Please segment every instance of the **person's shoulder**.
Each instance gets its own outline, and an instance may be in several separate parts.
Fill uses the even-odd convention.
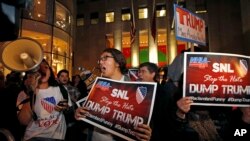
[[[161,99],[167,99],[165,98],[169,99],[172,98],[172,95],[168,93],[168,91],[161,85],[157,83],[156,93],[157,97],[159,97]]]

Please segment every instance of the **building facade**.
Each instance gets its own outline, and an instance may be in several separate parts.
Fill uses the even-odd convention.
[[[205,20],[206,26],[206,38],[207,42],[205,46],[197,45],[204,51],[231,53],[236,53],[245,55],[249,55],[249,23],[249,2],[245,0],[160,0],[78,0],[77,6],[77,17],[76,38],[76,42],[74,50],[74,63],[73,72],[78,74],[78,68],[82,67],[86,69],[92,70],[97,64],[98,57],[103,49],[109,47],[121,50],[127,59],[128,67],[138,67],[139,64],[143,62],[148,61],[156,63],[160,66],[164,66],[170,64],[176,55],[180,53],[180,52],[193,46],[194,44],[177,40],[175,38],[173,23],[173,4],[177,4],[196,14],[200,17]],[[135,35],[131,36],[132,27],[131,24],[132,18],[134,18],[134,25],[136,30]],[[153,25],[154,9],[156,9],[155,28]]]

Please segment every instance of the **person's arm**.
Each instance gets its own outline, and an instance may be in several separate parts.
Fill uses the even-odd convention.
[[[24,125],[28,125],[29,123],[32,119],[32,111],[30,106],[30,102],[27,102],[23,104],[22,108],[17,115],[18,119],[20,123],[20,124]]]

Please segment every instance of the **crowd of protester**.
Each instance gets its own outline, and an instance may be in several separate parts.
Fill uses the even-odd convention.
[[[40,69],[35,72],[31,71],[27,72],[24,77],[20,72],[13,71],[6,76],[0,71],[0,106],[2,114],[0,122],[0,132],[7,131],[17,141],[103,141],[114,141],[125,140],[115,135],[86,123],[80,119],[86,117],[88,113],[88,109],[84,107],[76,107],[77,101],[87,96],[88,94],[86,85],[79,74],[72,76],[71,82],[68,70],[60,70],[56,76],[47,62],[44,59],[40,65]],[[155,64],[150,62],[144,62],[139,65],[138,72],[138,81],[147,82],[153,82],[157,83],[156,98],[151,121],[149,125],[145,124],[141,124],[135,127],[135,135],[137,140],[146,141],[174,140],[179,141],[184,141],[188,140],[197,141],[225,141],[237,139],[242,140],[250,139],[250,107],[228,107],[202,106],[192,105],[193,101],[188,97],[182,97],[183,74],[176,81],[167,76],[169,67],[160,68]],[[98,63],[102,77],[120,81],[131,81],[127,74],[126,60],[122,53],[118,50],[111,48],[107,48],[101,54]],[[240,138],[235,136],[237,129],[244,129],[248,131],[244,137]],[[8,140],[1,134],[0,139],[2,141]],[[160,78],[159,71],[163,71],[163,76]]]

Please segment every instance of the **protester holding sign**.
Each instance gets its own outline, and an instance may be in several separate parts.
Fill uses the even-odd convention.
[[[167,91],[156,81],[158,76],[158,68],[156,64],[148,62],[146,62],[139,65],[139,80],[140,80],[144,82],[157,82],[157,88],[155,102],[151,123],[152,131],[152,136],[151,141],[155,141],[173,139],[177,141],[187,140],[191,140],[193,141],[197,140],[197,134],[193,134],[190,132],[185,132],[187,128],[188,125],[185,119],[182,114],[179,114],[180,110],[178,110],[174,101],[173,96],[177,91],[173,89]],[[180,108],[185,109],[186,104],[182,104]],[[182,101],[187,101],[186,98],[181,100]]]
[[[242,107],[242,109],[246,109],[243,107],[249,107],[249,90],[250,78],[248,66],[250,66],[249,56],[246,56],[234,54],[219,53],[203,52],[188,52],[184,54],[184,69],[183,78],[180,79],[181,85],[183,89],[183,94],[184,98],[189,98],[193,101],[191,110],[183,111],[183,113],[187,113],[187,119],[189,122],[189,124],[199,135],[200,140],[208,140],[215,141],[222,140],[223,137],[230,138],[234,136],[233,132],[240,133],[234,127],[234,131],[230,133],[224,132],[231,129],[228,129],[228,122],[234,121],[236,124],[237,120],[231,120],[232,115],[231,117],[230,113],[233,108],[238,107]],[[191,105],[187,103],[184,100],[177,103],[180,105],[185,105],[189,110]]]
[[[128,76],[123,75],[127,73],[125,56],[124,58],[123,54],[118,50],[113,48],[106,48],[102,53],[100,58],[98,62],[103,77],[104,77],[115,80],[122,81],[128,81],[130,80]],[[93,141],[109,141],[118,140],[122,140],[122,139],[115,137],[109,133],[105,131],[95,127],[93,131],[93,132],[88,135],[88,138]],[[151,128],[147,125],[143,124],[139,124],[135,129],[136,130],[135,135],[138,140],[146,140],[146,141],[150,140],[151,136]],[[76,119],[80,120],[81,118],[85,118],[88,113],[88,110],[84,107],[80,107],[76,110],[75,117]]]

